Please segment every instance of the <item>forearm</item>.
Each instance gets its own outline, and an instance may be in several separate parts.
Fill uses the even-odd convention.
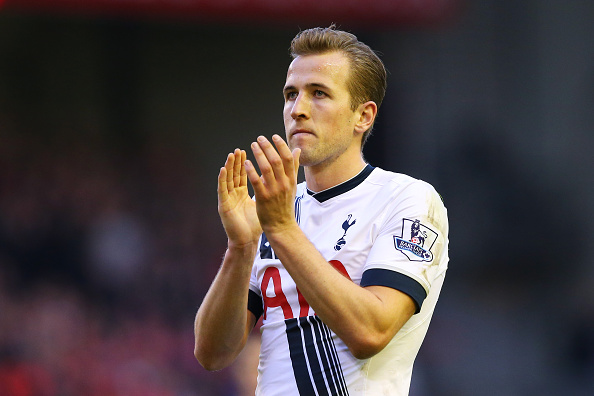
[[[400,292],[391,289],[390,300],[384,298],[383,293],[375,293],[379,290],[360,287],[334,269],[296,225],[292,228],[276,233],[268,232],[267,236],[277,255],[298,286],[300,291],[319,317],[346,343],[356,357],[368,357],[380,351],[413,313],[407,307],[407,296],[403,296],[403,311],[399,313],[393,308],[394,300],[392,294]]]
[[[247,312],[247,302],[251,269],[256,250],[255,244],[238,248],[229,248],[226,252],[222,265],[217,275],[198,310],[195,321],[195,356],[206,369],[213,370],[222,369],[231,363],[242,349],[254,323],[254,317]]]

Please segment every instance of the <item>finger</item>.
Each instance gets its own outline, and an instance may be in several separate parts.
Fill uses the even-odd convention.
[[[299,169],[300,161],[300,157],[301,149],[299,148],[295,148],[292,153],[294,166],[295,177],[297,180]]]
[[[285,172],[284,162],[280,155],[270,141],[263,136],[259,136],[257,140],[258,144],[265,156],[271,168],[274,175],[275,179],[279,180],[286,175]],[[262,175],[266,177],[263,169],[261,167]],[[261,164],[258,162],[259,166]]]
[[[259,168],[264,183],[268,184],[272,183],[275,179],[274,172],[271,165],[261,147],[258,142],[253,142],[251,146],[252,151]],[[253,185],[253,181],[248,171],[248,176]]]
[[[247,154],[245,150],[241,150],[241,162],[240,183],[240,187],[246,187],[247,185],[247,174],[245,166],[245,163],[247,158]]]
[[[229,153],[225,164],[226,174],[226,179],[227,189],[230,193],[234,188],[233,177],[233,173],[235,162],[235,157],[233,153]]]
[[[227,171],[225,167],[221,167],[220,170],[218,177],[218,185],[217,192],[218,194],[219,202],[223,202],[227,200],[229,197],[227,183]]]
[[[265,188],[261,179],[253,164],[250,160],[245,160],[245,167],[248,179],[252,185],[256,198],[261,195],[265,192]]]
[[[233,178],[233,182],[235,187],[239,186],[240,184],[240,178],[241,170],[243,163],[241,160],[241,152],[239,149],[235,149],[234,152],[234,157]]]
[[[295,169],[294,158],[293,154],[290,149],[286,143],[279,135],[275,134],[272,138],[283,164],[283,171],[286,176],[290,178],[295,178]]]

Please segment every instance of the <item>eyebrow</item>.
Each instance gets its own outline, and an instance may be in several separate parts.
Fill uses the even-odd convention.
[[[313,82],[315,83],[310,83],[306,84],[306,88],[323,88],[323,89],[331,91],[330,87],[322,83],[317,83]],[[285,93],[289,91],[292,91],[297,89],[295,86],[291,85],[283,87],[283,93]]]

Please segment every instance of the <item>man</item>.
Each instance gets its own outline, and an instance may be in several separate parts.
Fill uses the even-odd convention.
[[[403,175],[385,171],[367,164],[362,155],[362,146],[372,127],[385,92],[386,74],[383,64],[371,49],[351,34],[330,27],[306,30],[297,35],[291,44],[292,62],[289,67],[284,92],[284,120],[287,143],[276,134],[270,141],[261,135],[251,146],[260,174],[242,149],[229,154],[218,178],[219,213],[228,238],[228,247],[221,267],[197,313],[195,324],[195,356],[208,370],[218,370],[230,364],[240,352],[259,317],[263,316],[257,395],[407,395],[415,357],[427,330],[444,278],[447,265],[447,214],[439,196],[427,183]],[[304,165],[305,183],[296,183],[299,164]],[[248,196],[247,179],[254,187],[255,201]],[[419,233],[426,235],[423,246],[412,240]]]

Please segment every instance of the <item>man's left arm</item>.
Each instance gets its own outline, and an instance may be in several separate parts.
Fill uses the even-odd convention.
[[[294,200],[296,188],[299,150],[291,151],[282,139],[276,135],[272,138],[276,148],[266,139],[261,137],[251,146],[262,175],[258,175],[252,163],[246,161],[246,170],[255,192],[258,215],[264,232],[278,257],[297,285],[300,291],[319,317],[343,340],[355,357],[361,359],[370,357],[381,351],[415,312],[416,306],[412,298],[399,290],[382,286],[360,287],[334,269],[308,239],[297,224],[294,214]]]
[[[383,286],[372,286],[362,287],[356,284],[332,267],[302,232],[297,225],[294,229],[278,232],[268,232],[267,236],[277,255],[298,286],[300,291],[319,317],[345,342],[354,356],[360,359],[368,358],[380,352],[415,312],[416,305],[410,296],[398,290]]]

